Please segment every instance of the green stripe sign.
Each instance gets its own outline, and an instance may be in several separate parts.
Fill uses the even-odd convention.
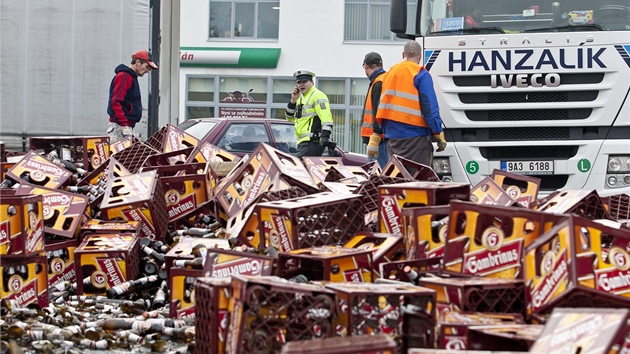
[[[180,47],[180,67],[198,67],[253,68],[276,68],[279,60],[280,52],[281,48],[216,48],[194,47]]]

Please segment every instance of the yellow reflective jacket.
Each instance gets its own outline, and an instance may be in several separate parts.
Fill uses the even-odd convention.
[[[302,142],[311,140],[318,141],[322,131],[328,131],[332,134],[333,119],[328,98],[326,94],[319,90],[313,85],[310,90],[296,100],[296,107],[294,110],[286,108],[286,119],[295,123],[295,132],[298,144]],[[301,117],[299,118],[298,108],[301,108]]]

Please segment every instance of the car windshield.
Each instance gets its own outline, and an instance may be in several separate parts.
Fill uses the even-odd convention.
[[[200,140],[204,138],[217,124],[216,122],[201,121],[193,120],[188,120],[182,123],[177,127],[185,131],[189,134]]]
[[[630,0],[601,0],[597,1],[587,0],[537,0],[526,2],[519,0],[421,0],[421,13],[420,34],[426,36],[463,35],[502,33],[517,33],[526,32],[531,33],[583,31],[609,31],[614,30],[630,31]]]

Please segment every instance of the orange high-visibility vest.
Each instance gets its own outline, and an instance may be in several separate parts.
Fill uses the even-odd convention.
[[[382,119],[385,119],[428,128],[428,126],[423,117],[419,100],[419,94],[417,89],[414,85],[414,78],[423,67],[411,61],[405,60],[395,65],[384,75],[381,99],[376,117],[379,124],[382,124]]]
[[[375,78],[371,83],[367,93],[364,112],[362,128],[361,129],[361,137],[370,137],[373,133],[373,127],[374,117],[376,114],[373,109],[371,96],[373,87],[377,82],[382,82],[385,75],[385,73],[382,73]],[[383,134],[380,135],[383,137]]]

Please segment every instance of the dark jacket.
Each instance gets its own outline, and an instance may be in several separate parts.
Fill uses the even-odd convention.
[[[133,128],[137,122],[141,121],[142,113],[141,93],[136,73],[130,68],[123,64],[119,64],[115,70],[115,75],[110,85],[108,106],[107,111],[110,117],[109,121],[117,123],[122,126],[129,126]]]

